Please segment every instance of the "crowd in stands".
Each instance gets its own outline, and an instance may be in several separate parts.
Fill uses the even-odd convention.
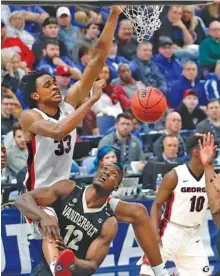
[[[175,6],[165,7],[161,15],[162,24],[159,30],[155,32],[150,40],[138,43],[131,22],[121,14],[110,53],[98,78],[106,80],[106,86],[100,99],[86,116],[78,128],[78,144],[86,139],[93,142],[96,137],[97,156],[91,159],[93,166],[89,173],[94,173],[105,157],[116,159],[123,163],[126,169],[130,169],[129,164],[133,161],[138,161],[138,171],[142,171],[147,167],[151,171],[151,162],[177,163],[186,161],[188,157],[186,151],[185,143],[188,135],[194,132],[204,133],[211,132],[220,148],[220,2],[208,5],[186,6]],[[7,177],[16,178],[17,173],[25,167],[27,155],[27,151],[21,129],[18,123],[18,119],[22,110],[29,109],[22,90],[18,85],[24,75],[33,70],[43,70],[54,77],[64,99],[67,92],[81,77],[92,56],[95,44],[104,26],[110,9],[84,5],[66,7],[34,6],[10,6],[2,5],[1,33],[2,83],[1,103],[2,107],[1,120],[2,155],[6,156],[6,168],[2,173]],[[136,91],[149,86],[155,87],[161,90],[166,96],[169,108],[162,120],[153,124],[145,124],[138,122],[130,112],[131,98]]]

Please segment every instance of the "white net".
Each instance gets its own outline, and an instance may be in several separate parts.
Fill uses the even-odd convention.
[[[131,22],[133,26],[135,32],[137,36],[137,41],[140,42],[144,40],[145,39],[150,39],[154,32],[160,28],[161,24],[161,22],[159,16],[163,9],[163,6],[157,5],[152,5],[148,6],[142,5],[129,5],[124,8],[123,12],[126,16]]]

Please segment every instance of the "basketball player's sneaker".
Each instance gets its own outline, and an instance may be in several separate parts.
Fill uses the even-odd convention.
[[[74,269],[75,254],[69,249],[65,249],[60,255],[57,260],[55,267],[55,276],[71,276]]]

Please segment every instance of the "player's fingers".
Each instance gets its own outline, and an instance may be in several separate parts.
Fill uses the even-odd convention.
[[[202,150],[202,140],[200,138],[199,143],[199,149]]]
[[[211,141],[211,137],[210,132],[208,132],[207,137],[207,145],[210,145]]]

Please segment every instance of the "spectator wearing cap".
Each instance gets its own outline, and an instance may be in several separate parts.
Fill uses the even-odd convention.
[[[9,17],[9,24],[7,28],[7,36],[12,37],[18,37],[30,48],[28,49],[32,49],[32,46],[35,40],[33,36],[34,35],[32,35],[24,29],[25,25],[25,20],[24,16],[21,12],[17,11],[15,11],[11,13]]]
[[[118,34],[116,39],[118,47],[117,55],[122,56],[128,60],[131,61],[132,59],[136,54],[137,46],[138,44],[136,36],[135,36],[133,31],[133,27],[130,20],[126,19],[124,19],[120,21],[120,22]]]
[[[122,56],[117,55],[118,47],[117,43],[115,39],[113,39],[112,46],[112,47],[109,53],[108,57],[106,61],[106,63],[109,67],[111,72],[111,79],[114,79],[118,77],[118,71],[119,65],[123,63],[123,64],[127,64],[130,62],[127,59]]]
[[[206,96],[208,100],[215,99],[216,99],[220,100],[220,60],[219,60],[216,65],[215,69],[215,73],[211,73],[206,76],[206,80],[205,85],[204,84]]]
[[[155,87],[159,89],[166,94],[167,90],[167,85],[164,77],[161,73],[158,67],[154,61],[152,59],[152,47],[153,47],[151,43],[144,41],[140,43],[139,42],[137,49],[137,55],[135,56],[130,64],[131,71],[133,76],[136,80],[140,81],[146,85],[146,86],[150,86]]]
[[[199,105],[206,105],[207,101],[205,94],[204,87],[204,86],[200,81],[198,78],[198,68],[196,64],[192,61],[187,61],[184,65],[182,73],[177,82],[175,82],[171,88],[170,92],[167,95],[168,102],[169,104],[172,108],[176,108],[181,104],[185,91],[189,89],[193,89],[197,91],[199,101]]]
[[[92,57],[92,49],[88,47],[87,46],[82,44],[79,50],[78,56],[79,62],[76,63],[76,67],[83,73],[87,65],[91,59]]]
[[[56,82],[59,89],[61,93],[63,99],[65,98],[66,94],[69,89],[71,85],[71,75],[72,75],[70,67],[63,65],[61,65],[57,67],[55,75]]]
[[[182,70],[182,66],[180,62],[174,55],[174,44],[171,38],[169,37],[162,37],[159,41],[159,52],[154,58],[154,62],[156,63],[160,70],[161,74],[163,74],[166,80],[167,85],[169,90],[170,90],[172,86],[178,79],[181,74]]]
[[[79,80],[81,77],[81,73],[69,57],[65,56],[60,56],[59,44],[57,40],[55,39],[46,39],[45,44],[43,51],[44,56],[41,60],[39,64],[36,69],[39,70],[44,70],[50,74],[50,75],[54,76],[56,71],[56,68],[61,65],[68,66],[70,67],[72,74],[72,78],[75,80]]]
[[[171,6],[169,9],[167,16],[162,20],[162,24],[160,28],[155,32],[153,36],[152,41],[154,47],[154,51],[157,52],[159,43],[159,39],[164,36],[170,37],[173,41],[175,50],[179,49],[184,46],[193,44],[193,37],[187,29],[181,19],[182,15],[182,7],[180,6]]]
[[[85,45],[89,48],[93,48],[96,43],[100,32],[100,25],[91,21],[87,24],[85,35],[81,37],[80,41],[76,42],[73,47],[72,52],[72,59],[74,62],[78,62],[79,61],[78,56],[79,50],[81,46],[81,45]]]
[[[59,39],[65,43],[70,53],[72,52],[73,46],[77,41],[81,39],[81,35],[80,28],[76,26],[71,25],[71,15],[70,11],[68,7],[59,7],[56,15],[58,23],[60,27],[59,32]]]
[[[132,76],[131,70],[128,64],[120,64],[118,70],[119,77],[117,79],[113,79],[111,83],[114,86],[122,86],[126,93],[129,99],[132,98],[133,94],[140,89],[147,87],[140,81],[136,81]]]
[[[213,72],[215,68],[217,61],[220,60],[220,22],[216,21],[215,21],[210,24],[209,29],[209,35],[205,40],[204,39],[200,45],[199,51],[200,63],[203,68],[209,72]]]
[[[34,65],[37,66],[40,60],[42,59],[43,55],[43,50],[45,42],[45,41],[47,38],[58,39],[58,45],[59,43],[60,55],[63,56],[68,56],[68,50],[65,44],[62,40],[59,40],[58,37],[59,27],[56,18],[52,17],[47,17],[44,21],[42,25],[41,33],[39,35],[33,45],[32,50],[34,52],[36,60]]]
[[[21,39],[17,37],[7,37],[7,29],[5,24],[2,20],[1,23],[1,49],[5,49],[6,48],[11,50],[20,55],[21,60],[19,64],[20,68],[24,70],[28,69],[32,70],[35,59],[34,53],[29,49],[27,45],[23,43]]]
[[[214,134],[215,141],[217,141],[220,148],[220,103],[218,100],[214,99],[212,100],[210,100],[207,105],[207,112],[208,118],[207,118],[201,122],[196,126],[197,132],[202,133],[206,133],[206,135],[209,131],[213,136]]]
[[[183,100],[179,107],[175,110],[181,115],[182,121],[182,129],[188,130],[192,130],[195,129],[197,124],[202,121],[207,117],[204,111],[198,107],[198,96],[196,90],[190,89],[186,91],[185,91]]]

